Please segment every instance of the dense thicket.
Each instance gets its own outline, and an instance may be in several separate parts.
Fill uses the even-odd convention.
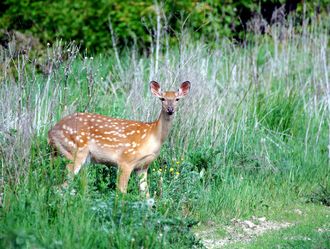
[[[62,0],[6,0],[0,4],[0,42],[4,45],[8,39],[8,31],[14,30],[29,34],[39,39],[44,44],[60,39],[67,41],[75,40],[84,47],[95,52],[105,50],[112,46],[112,38],[110,30],[110,22],[116,37],[116,44],[122,46],[136,44],[140,47],[144,47],[150,43],[152,38],[151,34],[156,34],[157,16],[162,16],[162,26],[166,28],[166,33],[171,33],[172,42],[176,41],[176,34],[181,31],[183,27],[192,29],[196,38],[205,37],[210,40],[225,36],[234,36],[240,38],[241,32],[245,27],[248,20],[257,13],[261,13],[267,21],[271,23],[273,11],[282,6],[285,14],[293,11],[303,13],[303,1],[273,0],[251,0],[193,1],[187,0],[173,1],[166,1],[162,4],[151,0],[144,1],[140,0],[133,1],[125,0],[120,1],[114,0],[102,0],[98,1],[86,0],[82,1]],[[306,1],[305,12],[310,16],[327,10],[330,0],[320,0],[318,1]]]

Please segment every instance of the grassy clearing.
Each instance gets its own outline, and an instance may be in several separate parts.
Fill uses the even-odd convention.
[[[300,225],[264,235],[248,246],[252,248],[271,248],[278,244],[284,249],[289,245],[293,248],[319,248],[315,241],[321,241],[320,248],[327,245],[328,233],[316,233],[315,229],[329,224],[328,213],[330,184],[329,145],[329,108],[330,102],[328,25],[313,23],[299,32],[290,26],[273,27],[269,36],[257,37],[243,46],[224,40],[211,49],[201,42],[195,43],[183,36],[179,48],[160,47],[157,53],[152,49],[149,56],[140,55],[133,49],[123,52],[119,61],[113,54],[85,58],[78,55],[74,44],[63,46],[59,44],[49,49],[46,57],[37,62],[25,55],[17,57],[5,50],[1,69],[0,102],[0,156],[1,173],[0,246],[4,248],[131,248],[189,248],[202,246],[190,228],[212,221],[220,226],[226,224],[233,218],[247,219],[253,216],[263,216],[275,220],[291,220],[286,214],[296,207],[307,213]],[[182,102],[169,138],[163,147],[159,158],[151,165],[149,183],[155,203],[147,202],[139,197],[134,176],[129,183],[129,194],[125,196],[117,195],[115,188],[116,170],[99,165],[87,165],[75,179],[67,192],[60,193],[57,186],[64,181],[66,161],[61,158],[50,160],[46,134],[50,127],[63,116],[74,111],[90,111],[113,116],[147,121],[155,119],[159,110],[158,102],[148,92],[148,81],[155,79],[163,84],[163,88],[177,88],[179,83],[185,80],[192,81],[192,94]],[[311,236],[312,243],[297,240],[287,242],[284,238]]]

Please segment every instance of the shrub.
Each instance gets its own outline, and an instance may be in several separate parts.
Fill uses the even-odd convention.
[[[190,28],[197,39],[203,36],[206,40],[213,41],[219,37],[236,35],[245,28],[245,23],[257,12],[261,12],[270,23],[273,10],[284,4],[284,0],[270,1],[263,0],[259,3],[251,0],[232,1],[234,0],[214,1],[165,1],[159,9],[152,0],[143,1],[139,0],[135,1],[81,1],[61,0],[57,1],[45,0],[8,0],[0,4],[1,9],[0,26],[8,31],[13,30],[18,30],[26,33],[30,33],[38,38],[45,44],[60,39],[67,41],[74,40],[82,44],[83,48],[97,52],[108,49],[112,46],[112,38],[109,26],[110,20],[117,39],[116,43],[122,46],[135,44],[144,47],[149,45],[155,32],[157,14],[161,19],[161,25],[160,36],[165,32],[171,33],[171,41],[177,41],[177,36],[182,30],[183,26]],[[307,4],[308,13],[313,13],[313,8],[319,11],[326,10],[329,0],[322,0],[317,4]],[[304,10],[299,4],[285,4],[286,13],[296,9],[300,13]],[[5,42],[0,34],[0,41]]]

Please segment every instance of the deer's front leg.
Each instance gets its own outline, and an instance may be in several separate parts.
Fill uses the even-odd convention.
[[[139,187],[140,193],[148,199],[150,198],[149,189],[148,190],[147,175],[148,167],[146,167],[146,168],[138,170],[137,173],[139,181]]]
[[[118,188],[120,191],[121,192],[125,194],[126,192],[127,194],[127,187],[128,183],[132,170],[132,169],[129,165],[125,164],[121,164],[119,168],[119,173]]]

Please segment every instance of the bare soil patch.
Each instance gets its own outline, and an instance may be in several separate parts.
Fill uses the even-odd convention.
[[[206,229],[199,231],[195,233],[198,238],[200,238],[203,244],[206,248],[211,249],[220,248],[226,245],[239,242],[248,243],[258,236],[259,236],[271,230],[277,230],[285,228],[290,226],[294,224],[286,222],[279,222],[269,221],[264,217],[254,217],[250,220],[232,219],[230,224],[226,226],[220,227],[218,225],[212,224]],[[219,235],[219,230],[224,230],[226,235],[223,237]]]

